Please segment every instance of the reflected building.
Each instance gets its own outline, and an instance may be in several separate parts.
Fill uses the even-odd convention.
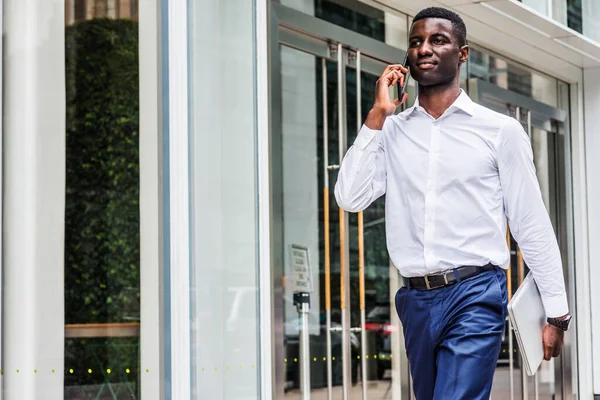
[[[138,0],[65,0],[65,21],[66,25],[71,25],[77,22],[98,18],[129,19],[138,20]]]

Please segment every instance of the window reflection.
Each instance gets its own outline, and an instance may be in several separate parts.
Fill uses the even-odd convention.
[[[137,6],[134,0],[91,1],[69,0],[65,2],[66,84],[66,198],[65,223],[65,399],[139,399],[140,268],[139,221],[139,104],[138,25],[136,19]]]
[[[581,0],[567,0],[567,23],[568,27],[580,33],[583,33],[582,12],[582,7]]]
[[[350,30],[383,42],[387,42],[391,39],[385,29],[390,29],[386,24],[386,19],[390,14],[356,0],[280,0],[279,2],[283,5],[316,17]],[[403,25],[402,29],[406,29]]]
[[[514,63],[485,50],[481,49],[476,46],[471,46],[471,50],[469,58],[468,72],[469,78],[476,78],[493,84],[500,87],[534,99],[552,106],[557,106],[557,80]]]
[[[138,0],[65,0],[65,21],[68,26],[74,23],[96,18],[132,19],[137,21],[138,17]]]

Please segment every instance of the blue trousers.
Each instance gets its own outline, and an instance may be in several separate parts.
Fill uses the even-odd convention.
[[[414,392],[417,400],[485,400],[489,400],[494,373],[499,354],[507,308],[506,274],[503,270],[497,268],[449,286],[428,291],[404,287],[397,292],[395,301],[398,314],[403,326],[407,354],[413,380]]]

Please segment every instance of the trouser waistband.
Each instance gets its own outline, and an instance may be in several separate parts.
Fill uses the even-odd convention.
[[[420,277],[403,278],[408,288],[423,289],[431,290],[440,288],[454,284],[466,279],[473,277],[481,273],[495,269],[497,266],[493,264],[489,263],[487,265],[481,266],[463,266],[453,269]]]

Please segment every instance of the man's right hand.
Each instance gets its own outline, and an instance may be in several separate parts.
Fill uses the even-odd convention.
[[[365,124],[368,128],[375,130],[382,130],[386,118],[394,113],[397,107],[405,101],[407,97],[406,92],[401,99],[397,99],[391,100],[389,92],[389,87],[394,85],[399,82],[401,87],[404,85],[405,75],[408,71],[402,64],[388,66],[377,81],[375,93],[375,103],[368,115]]]

